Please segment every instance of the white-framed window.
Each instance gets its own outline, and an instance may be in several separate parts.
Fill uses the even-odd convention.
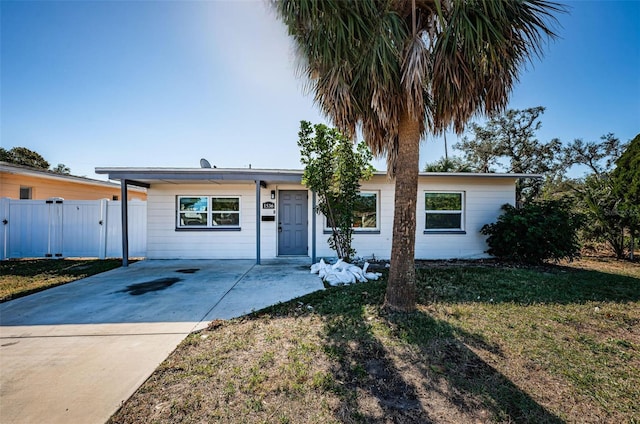
[[[378,219],[379,215],[379,210],[378,193],[376,192],[361,191],[355,203],[353,211],[354,215],[354,222],[353,227],[355,232],[359,231],[379,230],[379,223]]]
[[[211,225],[215,227],[240,227],[240,197],[211,197],[211,208],[212,212]]]
[[[379,194],[375,191],[361,191],[357,199],[353,208],[354,218],[354,222],[353,226],[354,232],[358,232],[379,231]],[[325,218],[325,232],[331,231],[329,218]]]
[[[204,229],[208,228],[213,229],[240,229],[240,197],[236,196],[177,196],[177,228],[186,229]]]
[[[425,193],[425,232],[460,231],[464,231],[464,192],[457,192],[451,191],[443,192],[429,191]]]

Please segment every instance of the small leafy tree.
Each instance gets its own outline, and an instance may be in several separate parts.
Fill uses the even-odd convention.
[[[301,161],[305,167],[302,181],[304,185],[316,193],[318,198],[317,211],[325,215],[332,232],[329,241],[330,247],[335,250],[339,258],[349,260],[355,252],[351,245],[354,219],[354,208],[359,200],[360,181],[370,179],[374,170],[370,163],[372,155],[365,143],[361,142],[354,147],[353,143],[336,129],[328,127],[322,124],[313,125],[306,121],[301,121],[298,145],[301,150]]]
[[[538,264],[550,259],[556,261],[564,258],[571,259],[578,257],[580,249],[577,232],[581,222],[581,217],[571,212],[571,207],[567,202],[559,200],[529,202],[519,209],[506,203],[502,208],[504,212],[496,223],[488,224],[482,227],[481,234],[488,235],[487,242],[489,246],[488,253],[507,260],[532,264]]]

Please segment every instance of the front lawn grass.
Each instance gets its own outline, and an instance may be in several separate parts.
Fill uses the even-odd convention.
[[[111,419],[111,423],[237,422],[264,423],[463,423],[479,422],[579,423],[640,423],[640,266],[626,262],[582,260],[569,265],[530,269],[496,266],[426,266],[418,269],[418,310],[410,315],[390,315],[381,310],[386,281],[331,288],[234,320],[213,322],[208,329],[190,335]]]
[[[100,260],[90,259],[35,259],[31,260],[10,260],[0,261],[0,302],[6,301],[50,288],[116,268],[121,266],[121,260],[115,259]]]

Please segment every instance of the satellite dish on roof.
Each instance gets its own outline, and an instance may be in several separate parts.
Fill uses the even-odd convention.
[[[210,165],[209,161],[204,158],[201,158],[200,160],[200,164],[201,168],[211,168],[211,163]]]

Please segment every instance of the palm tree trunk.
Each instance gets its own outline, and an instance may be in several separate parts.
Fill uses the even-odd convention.
[[[399,123],[399,134],[398,153],[396,162],[395,183],[394,220],[390,271],[384,307],[394,311],[409,312],[415,309],[415,249],[417,196],[419,163],[420,123],[405,112],[402,116]]]

